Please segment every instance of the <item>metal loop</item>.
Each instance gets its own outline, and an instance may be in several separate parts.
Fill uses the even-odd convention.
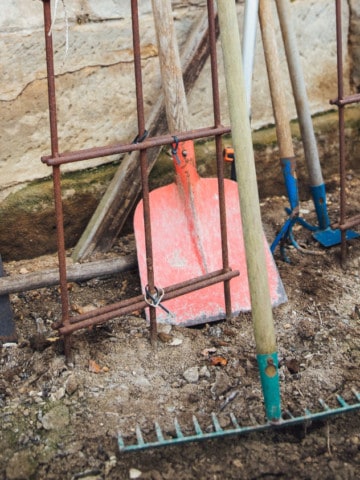
[[[145,294],[144,298],[146,302],[147,303],[151,306],[156,307],[160,306],[160,303],[164,295],[164,290],[155,286],[154,285],[155,293],[156,294],[150,294],[149,286],[147,284],[145,287]]]
[[[147,131],[149,130],[144,130],[144,132],[140,138],[139,134],[138,133],[132,142],[132,144],[137,144],[143,142],[147,137],[149,132]]]
[[[178,165],[181,163],[177,153],[178,151],[179,140],[178,140],[177,136],[173,136],[174,142],[172,145],[171,152],[175,159]]]

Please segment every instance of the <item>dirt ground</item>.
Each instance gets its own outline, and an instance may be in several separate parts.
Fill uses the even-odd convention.
[[[66,365],[61,341],[50,325],[60,318],[59,288],[54,287],[10,295],[19,340],[17,344],[3,344],[0,349],[0,403],[1,407],[0,478],[9,480],[34,479],[85,479],[89,480],[138,478],[156,480],[219,479],[357,479],[360,466],[360,411],[294,427],[163,448],[126,453],[120,452],[117,443],[118,432],[122,432],[126,443],[134,442],[135,427],[139,424],[145,437],[151,440],[154,430],[153,421],[159,422],[165,435],[174,432],[174,418],[178,420],[185,434],[192,434],[192,415],[196,416],[205,433],[210,429],[212,412],[216,414],[224,430],[230,426],[230,412],[245,426],[265,423],[265,414],[256,361],[251,315],[247,312],[230,320],[189,328],[159,326],[158,347],[152,347],[149,340],[149,329],[141,311],[88,330],[81,330],[73,335],[74,365]],[[306,407],[314,412],[321,410],[319,398],[332,407],[337,406],[336,395],[340,395],[350,403],[355,403],[353,388],[360,392],[360,241],[355,239],[348,243],[347,264],[341,268],[339,246],[324,250],[302,226],[296,225],[293,233],[303,249],[286,248],[290,263],[284,262],[277,248],[275,258],[288,298],[287,302],[273,310],[279,355],[282,408],[302,416]],[[76,313],[141,293],[137,270],[110,277],[69,284],[72,311]],[[283,195],[263,198],[261,204],[265,232],[270,243],[284,221],[287,201]],[[56,254],[28,260],[5,262],[6,274],[24,273],[56,266]],[[356,213],[360,200],[360,177],[350,170],[347,188],[350,214]],[[135,250],[134,238],[130,232],[105,257],[127,254]],[[328,197],[330,217],[335,220],[338,214],[338,176],[332,175],[330,184],[334,185]],[[302,201],[300,214],[310,222],[316,222],[312,201]]]

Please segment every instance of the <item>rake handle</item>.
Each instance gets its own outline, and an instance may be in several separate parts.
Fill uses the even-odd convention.
[[[289,71],[300,128],[304,146],[304,151],[311,187],[324,184],[313,125],[302,67],[302,63],[298,49],[295,31],[293,25],[289,0],[275,0],[276,4],[284,45]]]
[[[241,48],[236,9],[234,0],[218,0],[218,13],[223,54],[228,101],[232,133],[232,137],[235,153],[236,168],[242,216],[242,220],[248,272],[254,330],[258,353],[265,354],[275,351],[276,347],[268,279],[265,274],[267,270],[263,239],[263,234],[258,193],[251,132],[246,99],[246,91],[243,72]]]

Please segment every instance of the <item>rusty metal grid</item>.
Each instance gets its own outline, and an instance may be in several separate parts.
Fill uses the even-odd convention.
[[[342,31],[342,13],[341,8],[342,4],[342,0],[335,0],[336,28],[337,58],[337,99],[330,100],[330,104],[337,105],[338,109],[339,160],[340,184],[340,212],[339,223],[335,226],[341,230],[341,263],[345,264],[347,253],[347,248],[346,231],[360,224],[360,213],[349,218],[347,215],[346,202],[347,204],[346,185],[346,158],[345,135],[345,106],[353,104],[360,103],[360,94],[345,95],[344,91],[343,70],[343,57],[342,50],[343,46]]]
[[[65,354],[68,360],[71,358],[71,335],[74,331],[101,323],[139,309],[150,308],[150,339],[154,345],[157,335],[156,308],[148,305],[142,295],[99,308],[82,315],[70,315],[70,303],[67,282],[63,207],[61,193],[61,176],[60,169],[63,164],[139,150],[144,214],[148,283],[150,291],[154,291],[154,270],[152,250],[147,159],[147,149],[154,146],[171,145],[174,140],[174,136],[166,135],[149,138],[137,143],[123,143],[63,153],[59,151],[54,60],[52,37],[49,33],[52,21],[50,0],[42,0],[43,4],[49,114],[50,126],[51,154],[42,157],[41,161],[52,168],[57,235],[58,262],[59,266],[61,309],[61,320],[53,324],[53,328],[58,330],[60,334],[64,336]],[[214,125],[207,128],[175,133],[179,141],[211,137],[215,137],[217,173],[219,194],[220,222],[223,266],[221,270],[178,284],[164,287],[164,300],[176,297],[223,281],[226,315],[231,316],[230,279],[240,274],[237,270],[231,270],[228,257],[222,145],[222,135],[230,133],[230,128],[221,124],[216,45],[216,16],[213,0],[207,0],[212,87],[213,91],[213,107]],[[138,138],[142,138],[146,132],[143,99],[143,87],[141,67],[138,0],[131,0],[133,41],[138,130]]]

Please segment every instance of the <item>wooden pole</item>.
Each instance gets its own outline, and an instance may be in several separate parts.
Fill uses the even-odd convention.
[[[122,272],[131,270],[137,268],[136,254],[99,261],[72,265],[67,267],[67,282],[78,281],[84,281],[92,278],[113,275]],[[59,272],[57,268],[24,274],[17,274],[5,277],[0,277],[0,296],[8,294],[20,292],[58,285],[59,285]]]
[[[294,152],[288,112],[287,111],[284,84],[282,78],[282,70],[279,57],[273,19],[271,2],[267,0],[260,0],[259,11],[259,17],[265,57],[274,116],[279,149],[280,158],[290,158],[294,157]]]
[[[269,421],[276,422],[281,419],[281,411],[277,353],[269,285],[268,281],[266,260],[264,248],[262,227],[253,148],[242,63],[242,58],[235,0],[218,0],[218,13],[228,101],[233,142],[235,154],[235,162],[242,216],[242,220],[251,302],[253,324],[260,378],[263,392],[266,414]]]
[[[235,4],[234,0],[218,0],[218,12],[226,80],[227,93],[232,132],[232,138],[235,152],[237,181],[238,181],[248,273],[254,328],[258,353],[267,353],[275,351],[275,338],[268,281],[266,274],[267,270],[263,240],[263,234],[259,202],[251,131],[246,98],[246,93],[241,60],[242,56]]]

